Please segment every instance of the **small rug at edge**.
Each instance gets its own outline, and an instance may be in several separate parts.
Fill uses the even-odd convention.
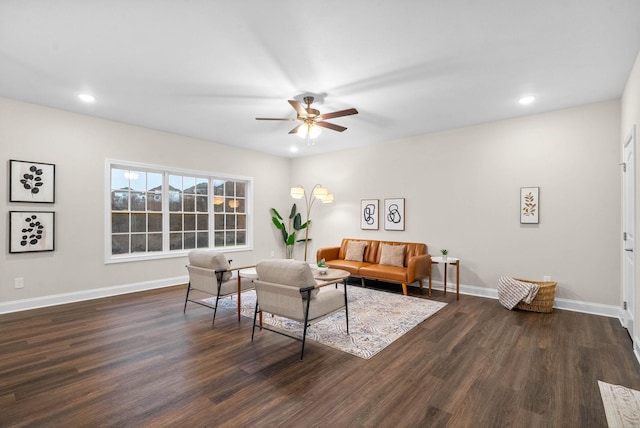
[[[307,338],[364,359],[369,359],[426,319],[444,307],[446,303],[374,290],[355,286],[348,286],[349,322],[349,335],[346,334],[345,311],[340,311],[321,321],[311,325],[307,332]],[[302,323],[283,318],[265,315],[263,321],[290,334],[302,336]],[[253,318],[256,298],[254,289],[241,293],[241,314],[246,317]],[[237,307],[236,296],[219,300],[219,307],[235,311]],[[207,302],[214,303],[216,298],[208,298]]]
[[[640,427],[640,391],[638,391],[621,386],[598,381],[598,384],[605,410],[607,421],[609,428]]]

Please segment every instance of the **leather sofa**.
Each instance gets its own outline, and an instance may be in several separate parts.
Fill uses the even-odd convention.
[[[431,257],[427,252],[427,245],[423,243],[417,243],[344,238],[339,247],[332,247],[322,248],[317,251],[317,261],[324,259],[329,267],[348,271],[354,276],[360,277],[364,287],[364,279],[374,279],[394,283],[402,284],[403,295],[407,295],[407,284],[418,281],[422,290],[424,278],[431,278]]]

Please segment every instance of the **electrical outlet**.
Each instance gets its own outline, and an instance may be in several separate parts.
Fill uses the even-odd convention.
[[[275,257],[275,252],[273,249],[271,252],[271,257]]]
[[[18,278],[15,278],[14,283],[14,287],[17,289],[22,289],[24,286],[24,278],[20,278],[22,277]]]
[[[551,278],[553,277],[549,276],[544,276],[543,279],[543,281],[548,282],[552,280]]]

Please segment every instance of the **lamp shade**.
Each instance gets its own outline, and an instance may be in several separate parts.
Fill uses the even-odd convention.
[[[318,199],[322,200],[329,194],[328,189],[321,186],[318,186],[313,189],[313,195]]]
[[[323,201],[321,202],[326,203],[332,203],[334,200],[334,196],[333,194],[329,194],[321,200]]]
[[[291,196],[296,199],[301,199],[303,196],[304,198],[305,191],[303,187],[301,186],[295,186],[297,187],[292,187],[290,191]]]

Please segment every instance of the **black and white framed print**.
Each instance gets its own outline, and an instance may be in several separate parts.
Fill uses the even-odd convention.
[[[10,160],[10,202],[55,203],[55,164],[15,160]]]
[[[539,187],[523,187],[520,191],[520,224],[539,224]]]
[[[394,198],[392,199],[385,199],[384,209],[385,223],[385,230],[394,230],[403,231],[405,227],[405,198]]]
[[[55,212],[29,211],[10,211],[9,246],[9,253],[16,253],[35,252],[48,251],[54,251],[55,245]]]
[[[362,199],[361,202],[361,229],[379,230],[379,199]]]

